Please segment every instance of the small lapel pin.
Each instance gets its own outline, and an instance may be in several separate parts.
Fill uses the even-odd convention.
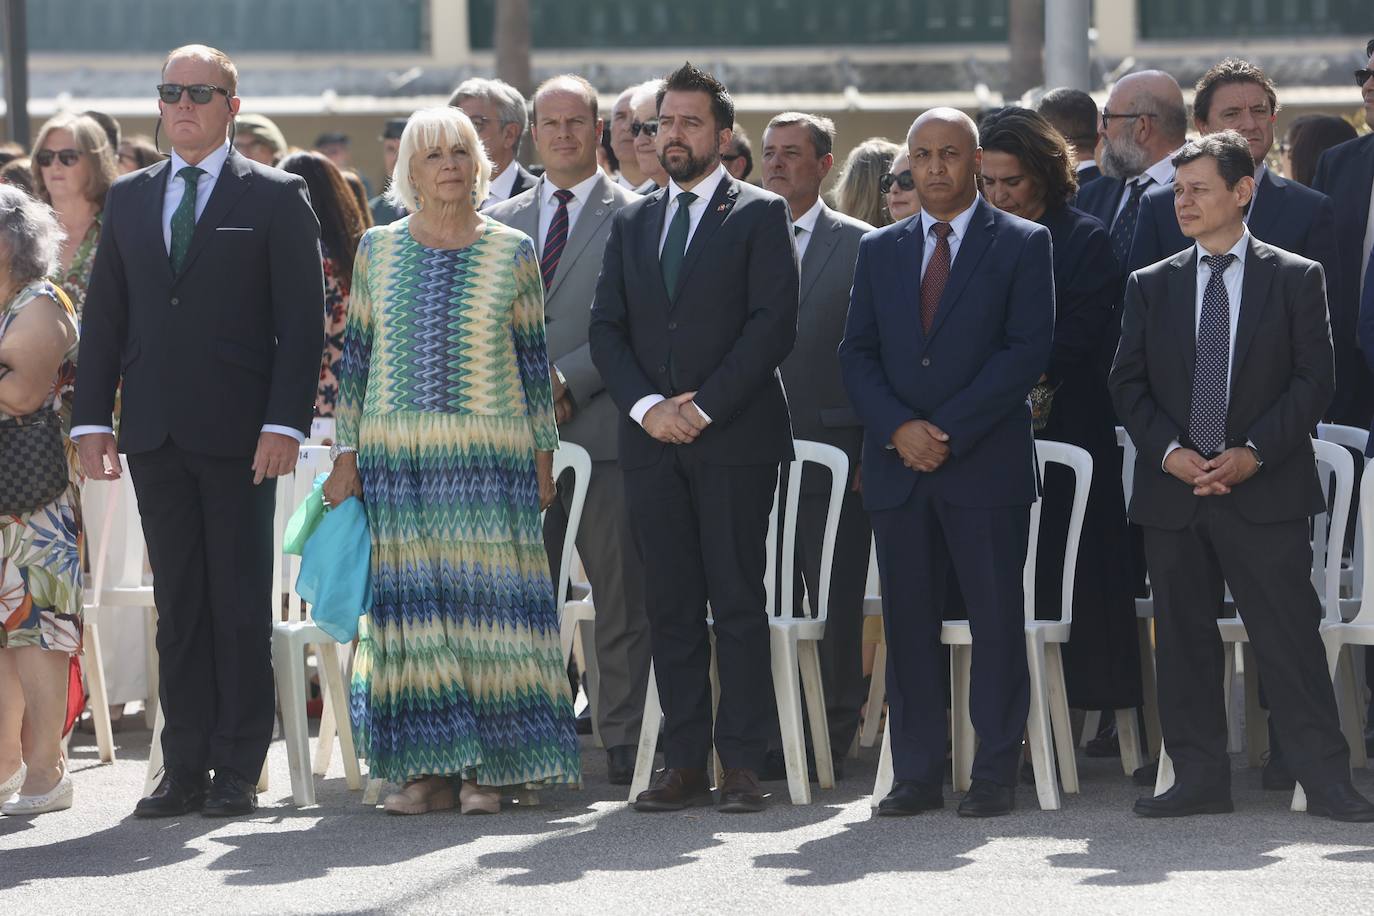
[[[605,214],[605,208],[596,210],[595,215],[597,216],[601,216]]]
[[[723,212],[727,210],[727,206],[724,202],[717,207],[717,212]]]

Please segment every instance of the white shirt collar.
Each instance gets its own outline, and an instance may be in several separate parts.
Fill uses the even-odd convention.
[[[968,208],[952,219],[947,221],[951,226],[953,235],[956,240],[962,239],[971,220],[973,213],[978,203],[978,197],[976,196]],[[928,235],[933,225],[942,221],[922,210],[920,214],[923,238]]]
[[[1094,159],[1087,159],[1078,163],[1076,167],[1076,172],[1081,172],[1087,169],[1096,167],[1097,165]]]
[[[599,170],[593,172],[592,175],[570,188],[577,203],[586,203],[601,174]],[[547,174],[540,179],[540,195],[541,203],[546,206],[556,206],[555,193],[560,189],[549,180]],[[570,205],[574,202],[570,201]]]
[[[723,166],[718,164],[717,169],[712,172],[702,179],[691,191],[699,202],[707,202],[713,197],[721,181],[728,177],[728,174]],[[679,186],[676,181],[670,178],[667,201],[670,206],[683,191]]]
[[[1239,240],[1227,253],[1236,255],[1239,263],[1243,264],[1250,241],[1251,235],[1245,227]],[[1199,271],[1203,266],[1201,258],[1211,254],[1199,243],[1195,242],[1195,254]]]
[[[503,201],[510,197],[518,172],[517,161],[513,160],[498,177],[492,179],[489,185],[488,200]]]
[[[208,155],[194,166],[203,170],[211,181],[216,181],[228,157],[231,147],[227,140],[224,145]],[[182,168],[190,165],[173,149],[171,154],[170,177],[175,178]]]
[[[815,229],[815,225],[820,215],[825,209],[824,202],[819,196],[814,204],[799,218],[794,221],[794,227],[799,228],[808,233],[814,233]]]
[[[1176,169],[1171,162],[1177,151],[1173,151],[1151,166],[1141,175],[1131,180],[1128,184],[1138,183],[1148,176],[1153,180],[1155,187],[1173,182]]]

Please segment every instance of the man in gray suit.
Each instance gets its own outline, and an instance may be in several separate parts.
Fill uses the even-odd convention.
[[[843,335],[860,238],[874,227],[826,207],[818,192],[833,163],[834,124],[829,118],[789,111],[773,118],[763,134],[763,187],[785,198],[790,209],[800,261],[800,304],[796,345],[781,367],[796,437],[837,446],[848,455],[852,476],[843,501],[831,580],[826,633],[820,651],[831,746],[837,772],[857,730],[864,693],[861,656],[864,595],[872,530],[861,500],[859,475],[862,429],[842,383],[837,349]],[[798,518],[798,565],[808,593],[818,595],[822,544],[829,481],[824,471],[805,474]],[[767,774],[786,777],[780,752],[770,754]]]
[[[596,152],[602,130],[595,89],[581,76],[563,75],[546,80],[534,94],[532,136],[546,171],[532,188],[484,212],[534,239],[544,280],[547,341],[560,437],[587,448],[593,460],[593,472],[576,543],[591,582],[596,608],[596,654],[600,675],[597,703],[598,729],[607,749],[609,782],[619,785],[631,783],[650,658],[647,620],[643,605],[643,572],[629,532],[616,448],[619,415],[589,354],[588,328],[603,252],[616,209],[639,198],[598,170]],[[571,501],[571,488],[560,485],[560,499],[545,515],[545,539],[556,562]]]

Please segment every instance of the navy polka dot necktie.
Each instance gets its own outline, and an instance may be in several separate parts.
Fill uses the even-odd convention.
[[[1201,313],[1197,326],[1195,367],[1188,427],[1188,435],[1194,448],[1206,458],[1224,449],[1231,337],[1230,328],[1230,304],[1224,280],[1225,272],[1238,256],[1229,253],[1221,256],[1203,256],[1201,262],[1212,270],[1204,291]]]

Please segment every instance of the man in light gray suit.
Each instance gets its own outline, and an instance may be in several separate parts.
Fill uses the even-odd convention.
[[[546,80],[534,94],[532,136],[546,171],[531,189],[487,209],[484,213],[529,235],[535,242],[544,279],[546,330],[556,414],[561,438],[585,447],[593,458],[593,472],[576,543],[591,582],[596,608],[596,653],[600,676],[596,707],[600,734],[607,748],[610,783],[631,783],[650,658],[648,628],[643,603],[643,572],[628,529],[621,474],[616,462],[619,415],[589,354],[588,337],[591,308],[614,211],[640,197],[617,184],[597,168],[596,152],[602,130],[595,89],[580,76],[562,75]],[[560,485],[560,500],[545,513],[545,540],[556,563],[571,501],[571,488]]]
[[[837,772],[857,730],[864,691],[861,660],[863,608],[871,535],[869,520],[861,502],[859,470],[863,430],[842,383],[837,349],[843,335],[860,238],[874,227],[826,207],[818,192],[833,163],[834,124],[828,118],[788,111],[773,118],[763,134],[763,187],[785,198],[789,204],[800,261],[800,304],[796,344],[781,368],[796,438],[836,445],[850,458],[851,480],[845,492],[831,578],[826,632],[820,650],[831,746]],[[798,563],[807,592],[818,596],[822,543],[829,481],[824,472],[808,472],[803,478],[798,524]],[[770,753],[768,775],[785,778],[781,752]]]

